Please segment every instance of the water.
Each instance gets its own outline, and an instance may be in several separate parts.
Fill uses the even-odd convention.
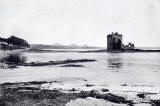
[[[64,83],[64,86],[63,84],[59,85],[54,85],[55,88],[55,86],[59,87],[60,86],[64,88],[71,87],[78,87],[86,83],[93,84],[98,88],[102,86],[112,87],[112,89],[119,89],[124,90],[123,84],[128,86],[130,90],[135,90],[134,86],[138,88],[135,89],[140,90],[139,89],[138,87],[146,87],[142,90],[144,91],[145,89],[149,90],[152,86],[152,90],[156,90],[160,88],[160,54],[158,53],[87,53],[65,52],[61,52],[59,53],[23,53],[23,55],[27,57],[27,62],[40,61],[46,62],[49,61],[54,60],[77,59],[94,59],[98,60],[94,62],[82,63],[75,63],[77,64],[84,65],[84,67],[60,67],[61,65],[52,66],[30,67],[26,67],[22,66],[18,68],[12,69],[0,69],[0,83],[9,82],[33,81],[45,80],[48,81],[58,80]]]

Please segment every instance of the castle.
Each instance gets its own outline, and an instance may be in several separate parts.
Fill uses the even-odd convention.
[[[117,33],[118,32],[114,33],[113,32],[107,36],[107,50],[110,51],[130,51],[134,50],[134,44],[130,43],[127,44],[129,45],[124,45],[122,41],[124,41],[122,39],[122,35]]]

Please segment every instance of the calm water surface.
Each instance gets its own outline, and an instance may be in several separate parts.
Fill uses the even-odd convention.
[[[23,55],[27,57],[27,62],[33,62],[38,61],[45,62],[53,60],[77,59],[94,59],[98,60],[94,62],[82,63],[75,63],[78,64],[84,65],[84,67],[59,67],[62,65],[52,66],[30,67],[24,67],[22,66],[18,68],[12,69],[0,69],[0,83],[9,82],[33,81],[41,80],[45,80],[49,81],[56,80],[58,79],[63,81],[67,81],[73,84],[77,81],[84,79],[88,81],[88,83],[99,85],[119,86],[125,84],[126,84],[130,86],[153,86],[160,87],[160,53],[82,53],[63,52],[59,53],[23,53]],[[3,54],[2,52],[1,55]]]

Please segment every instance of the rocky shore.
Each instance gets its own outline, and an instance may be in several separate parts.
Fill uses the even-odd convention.
[[[74,89],[69,90],[67,93],[60,89],[56,89],[56,88],[52,90],[45,89],[41,89],[40,86],[42,84],[48,83],[52,83],[53,82],[48,82],[42,81],[40,82],[30,82],[12,83],[5,83],[0,85],[0,106],[22,106],[20,105],[33,106],[37,105],[40,106],[50,106],[48,105],[57,106],[65,106],[66,104],[67,103],[78,98],[84,98],[90,97],[98,99],[102,99],[108,101],[119,104],[127,104],[130,106],[132,106],[132,101],[127,100],[123,97],[119,96],[117,96],[111,93],[107,93],[108,90],[107,91],[103,90],[103,92],[107,92],[103,94],[102,94],[95,90],[87,91],[82,91],[76,92],[76,90]]]
[[[113,106],[117,106],[159,106],[160,102],[160,100],[150,100],[146,101],[145,98],[146,94],[145,93],[137,94],[137,97],[141,98],[142,100],[140,104],[142,105],[136,105],[140,103],[137,103],[133,100],[129,100],[125,97],[117,95],[118,94],[111,93],[109,89],[101,89],[100,91],[93,89],[89,91],[79,90],[72,88],[66,91],[67,90],[55,88],[51,89],[46,89],[42,88],[42,85],[45,84],[57,83],[57,81],[49,81],[51,82],[43,81],[32,81],[30,82],[24,82],[10,83],[6,83],[0,84],[0,106],[23,106],[21,105],[30,106],[66,106],[67,103],[70,103],[70,101],[74,101],[80,98],[85,100],[85,99],[89,97],[94,98],[100,100],[104,100],[104,101],[116,104],[118,104]],[[86,85],[86,87],[92,87],[87,85]],[[111,106],[113,105],[108,105]]]

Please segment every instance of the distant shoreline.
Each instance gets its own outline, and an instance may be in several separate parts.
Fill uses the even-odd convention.
[[[136,53],[141,52],[145,53],[152,52],[160,52],[160,50],[149,50],[137,49],[133,50],[119,51],[109,51],[105,49],[90,50],[81,50],[83,51],[76,50],[72,51],[68,49],[63,50],[65,49],[59,50],[55,49],[51,50],[37,49],[30,49],[26,51],[23,52],[35,52],[39,53],[52,52],[50,53],[55,52],[71,52],[86,53],[106,53],[104,52],[111,53]]]
[[[151,50],[137,49],[132,50],[118,51],[109,51],[106,49],[76,49],[78,50],[74,49],[70,50],[72,49],[18,49],[16,50],[3,50],[6,51],[13,51],[17,52],[15,51],[19,52],[23,52],[34,53],[57,53],[66,52],[81,53],[158,53],[160,52],[160,48],[159,50]],[[0,49],[0,50],[4,51],[1,49]]]

